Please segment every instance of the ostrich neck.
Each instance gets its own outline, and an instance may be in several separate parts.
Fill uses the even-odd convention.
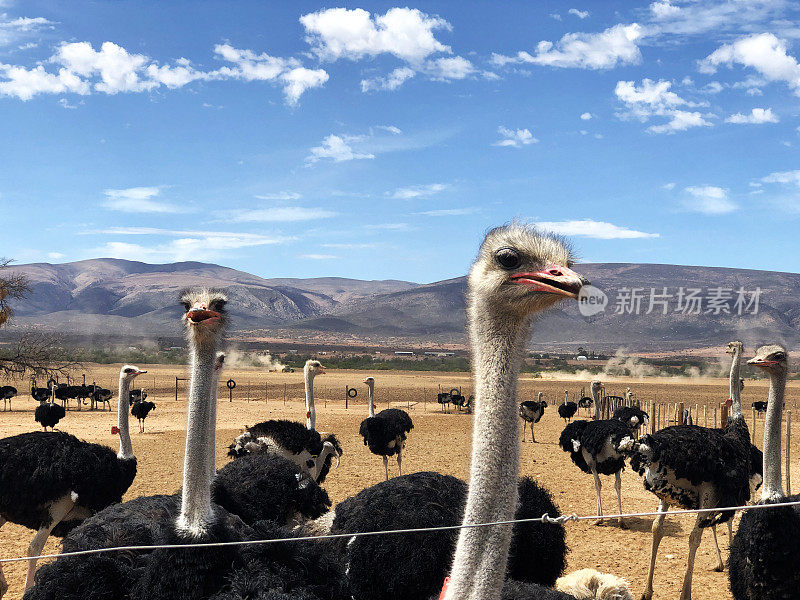
[[[734,351],[730,374],[730,397],[732,401],[729,418],[743,417],[741,406],[740,383],[741,349],[737,346]]]
[[[508,315],[492,314],[491,305],[473,301],[470,307],[470,333],[475,369],[476,410],[473,429],[473,446],[469,490],[463,524],[510,520],[514,517],[517,501],[517,475],[519,464],[518,421],[516,408],[517,376],[524,346],[530,327],[528,318],[516,322]],[[511,524],[461,530],[452,569],[452,578],[445,600],[498,600],[503,586],[511,537]]]
[[[126,378],[121,376],[119,380],[118,399],[118,423],[120,447],[117,455],[119,459],[132,459],[134,456],[129,429],[129,418],[128,414],[130,391],[130,381]]]
[[[595,420],[600,420],[600,414],[601,410],[600,403],[600,396],[598,392],[594,388],[590,388],[590,392],[592,397],[594,408]]]
[[[766,500],[783,497],[781,462],[781,442],[782,414],[784,402],[786,379],[786,373],[774,374],[773,372],[770,376],[770,384],[766,417],[763,450],[763,478],[762,500]]]
[[[210,491],[211,481],[208,433],[214,424],[210,423],[211,414],[207,407],[213,396],[213,387],[216,350],[215,343],[199,345],[192,340],[191,347],[191,369],[185,456],[181,511],[178,521],[178,529],[194,538],[202,535],[214,517],[211,505]]]
[[[314,430],[316,429],[316,414],[314,400],[314,392],[313,388],[314,384],[314,375],[310,369],[305,369],[304,377],[305,381],[306,407],[307,410],[306,415],[307,416],[306,425],[307,429]]]
[[[368,389],[368,408],[369,414],[368,412],[369,417],[375,417],[374,394],[374,386],[369,384]]]

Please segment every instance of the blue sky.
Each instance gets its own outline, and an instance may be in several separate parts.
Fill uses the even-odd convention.
[[[5,222],[2,253],[21,262],[64,262],[106,255],[155,263],[188,260],[215,262],[264,276],[391,278],[426,282],[464,274],[486,228],[517,217],[572,236],[584,261],[676,263],[800,271],[797,237],[800,209],[800,9],[789,0],[682,0],[647,2],[526,1],[315,4],[307,2],[31,2],[0,0],[0,200]]]

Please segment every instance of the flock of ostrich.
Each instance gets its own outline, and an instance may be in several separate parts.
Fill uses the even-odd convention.
[[[376,413],[373,377],[367,377],[369,415],[358,428],[366,447],[383,461],[386,479],[333,506],[322,485],[344,453],[335,432],[317,431],[313,379],[326,371],[318,360],[305,363],[306,421],[270,420],[248,427],[229,444],[230,463],[216,471],[214,459],[218,381],[224,365],[223,340],[229,319],[224,292],[190,287],[180,295],[191,363],[182,490],[122,501],[138,470],[129,428],[130,412],[141,425],[155,405],[141,397],[117,404],[118,451],[52,429],[59,420],[54,388],[48,389],[35,416],[45,430],[0,439],[0,528],[7,520],[35,531],[29,548],[24,600],[132,599],[295,600],[535,600],[633,599],[627,580],[587,568],[566,575],[565,525],[549,491],[529,478],[518,478],[520,462],[519,418],[535,443],[534,429],[548,405],[542,398],[517,404],[517,383],[524,350],[532,328],[558,302],[576,298],[586,280],[572,270],[573,255],[561,239],[515,223],[489,231],[468,276],[467,309],[475,389],[472,452],[469,482],[431,471],[402,475],[402,454],[415,426],[407,412],[393,407]],[[731,342],[729,420],[723,429],[678,424],[640,437],[639,430],[649,418],[627,395],[625,404],[604,420],[600,410],[603,383],[592,381],[589,397],[557,406],[565,425],[558,444],[578,469],[594,478],[598,519],[604,521],[600,475],[615,476],[619,527],[625,527],[620,474],[626,463],[642,477],[644,488],[658,498],[658,512],[652,524],[652,550],[642,600],[653,598],[659,545],[669,507],[699,511],[691,532],[681,600],[690,600],[695,556],[704,529],[733,523],[734,508],[750,503],[780,506],[745,510],[731,543],[728,567],[731,593],[736,600],[800,598],[800,512],[783,493],[781,467],[781,423],[788,366],[787,350],[777,345],[762,346],[748,363],[764,370],[770,379],[762,454],[753,444],[741,408],[740,368],[744,352],[742,342]],[[63,537],[62,556],[36,570],[38,557],[50,535]],[[126,364],[119,374],[119,400],[131,398],[131,385],[144,370]],[[594,407],[594,416],[573,420],[579,408],[587,413]],[[398,475],[390,478],[389,457],[395,457]],[[8,589],[0,568],[0,598]],[[720,571],[725,566],[717,544]]]

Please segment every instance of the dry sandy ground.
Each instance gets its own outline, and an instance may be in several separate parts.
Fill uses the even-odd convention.
[[[432,470],[464,478],[468,477],[472,416],[457,413],[442,414],[435,402],[435,391],[462,385],[466,395],[472,388],[468,374],[393,372],[375,372],[377,404],[409,408],[415,424],[404,458],[405,472]],[[185,382],[179,382],[179,401],[174,400],[175,376],[184,376],[184,368],[154,365],[136,383],[149,390],[158,407],[147,420],[147,432],[141,435],[132,424],[134,449],[138,458],[138,474],[126,498],[174,491],[180,486],[185,434]],[[331,472],[325,486],[335,503],[381,480],[384,471],[381,459],[369,453],[358,434],[359,422],[366,416],[364,371],[330,371],[316,380],[318,429],[337,433],[345,450],[340,469]],[[551,405],[536,430],[538,443],[523,443],[521,474],[534,477],[550,489],[563,513],[595,514],[595,503],[592,479],[578,470],[556,443],[563,425],[554,408],[568,388],[572,399],[586,382],[536,380],[523,376],[520,398],[531,398],[535,391],[543,391]],[[232,376],[238,383],[232,404],[224,387],[220,392],[217,444],[217,466],[225,465],[227,446],[243,425],[280,417],[304,420],[302,373],[266,374],[254,370],[227,369],[222,380]],[[643,589],[650,547],[650,518],[631,519],[629,531],[610,525],[598,526],[585,522],[567,524],[567,538],[570,549],[568,571],[589,566],[628,578],[636,595]],[[726,380],[617,380],[607,382],[607,393],[621,395],[628,384],[642,401],[656,399],[715,405],[728,396]],[[668,518],[667,534],[662,543],[655,583],[656,599],[678,598],[684,570],[688,533],[693,523],[690,516]],[[694,598],[712,600],[731,598],[727,590],[727,573],[712,572],[715,561],[711,536],[705,535],[698,554],[694,583]],[[82,438],[116,447],[118,440],[109,433],[117,413],[84,411],[69,411],[59,427]],[[33,401],[27,396],[16,399],[13,412],[0,413],[0,437],[36,430]],[[643,489],[639,477],[627,469],[623,475],[623,509],[632,512],[655,510],[658,501]],[[24,556],[33,532],[8,523],[0,530],[0,557]],[[4,567],[11,587],[8,598],[21,597],[26,564],[19,562]],[[109,387],[116,381],[119,366],[96,366],[87,370],[87,378]],[[745,408],[754,400],[766,399],[766,382],[748,382],[743,395]],[[615,509],[613,477],[603,478],[603,499],[607,514]],[[796,409],[800,393],[798,382],[791,383],[788,396],[790,408]],[[357,387],[359,395],[345,410],[344,393],[346,385]],[[719,530],[723,554],[727,556],[728,540],[725,526]],[[44,552],[59,552],[59,540],[50,538]],[[794,464],[792,471],[795,491],[798,487],[800,472]],[[793,435],[793,456],[798,456],[798,435]],[[763,422],[759,420],[758,445],[763,437]],[[288,397],[285,405],[282,397],[285,383]],[[269,399],[264,400],[265,382]]]

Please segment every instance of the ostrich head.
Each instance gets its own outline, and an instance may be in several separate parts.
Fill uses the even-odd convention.
[[[565,298],[576,298],[581,286],[589,282],[570,269],[574,261],[574,256],[567,242],[555,235],[541,232],[532,227],[515,223],[490,230],[481,246],[477,259],[470,272],[468,282],[472,300],[480,298],[489,306],[517,320],[523,319],[557,303]]]
[[[733,341],[728,343],[725,353],[733,355],[737,353],[737,349],[740,354],[744,351],[744,344],[740,341]]]
[[[603,387],[603,386],[602,382],[598,380],[595,380],[591,382],[590,386],[590,390],[591,390],[593,394],[599,394]]]
[[[226,295],[219,290],[204,288],[189,288],[180,293],[180,302],[186,311],[183,317],[189,339],[200,344],[213,342],[222,332],[227,324],[228,316],[225,307],[227,300]]]
[[[749,364],[757,366],[771,375],[785,375],[788,370],[788,357],[786,349],[779,345],[767,345],[758,348],[754,357],[746,362]]]
[[[312,376],[321,375],[326,373],[325,369],[319,360],[309,360],[305,362],[304,370],[305,372],[311,374]]]
[[[367,376],[363,381],[366,385],[370,387],[374,387],[375,379],[371,376]]]
[[[120,375],[120,379],[128,382],[132,382],[137,376],[148,372],[132,365],[125,365],[121,368]]]

